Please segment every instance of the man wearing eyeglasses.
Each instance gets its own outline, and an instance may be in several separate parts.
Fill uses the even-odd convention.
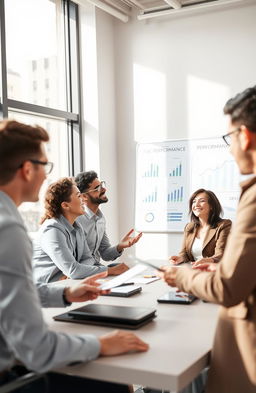
[[[106,275],[104,272],[83,280],[74,287],[55,287],[42,284],[36,288],[33,282],[32,269],[32,246],[17,208],[22,202],[36,202],[42,184],[53,165],[47,161],[44,145],[49,139],[47,132],[39,126],[34,127],[13,121],[1,121],[0,126],[0,391],[7,391],[1,387],[18,378],[29,370],[41,373],[75,362],[83,362],[95,359],[101,355],[115,355],[133,351],[146,351],[149,347],[133,333],[118,331],[99,337],[83,334],[71,335],[64,332],[58,333],[50,330],[44,321],[41,309],[41,305],[45,307],[64,307],[74,302],[83,302],[96,299],[102,293],[96,280]],[[128,393],[130,390],[128,386],[63,375],[51,372],[36,382],[40,386],[34,384],[25,387],[23,391],[27,393],[42,392],[50,393],[55,392],[81,392]]]
[[[206,271],[201,271],[184,268],[180,269],[173,268],[166,268],[161,277],[171,286],[177,286],[179,290],[188,292],[208,301],[221,305],[219,317],[211,359],[209,375],[206,387],[206,393],[256,393],[256,387],[256,175],[241,184],[241,194],[237,212],[237,216],[222,259],[216,266],[216,272],[209,272],[206,265],[201,267]],[[241,174],[256,174],[256,86],[244,91],[228,101],[224,108],[224,113],[229,116],[228,132],[223,138],[230,147],[230,151],[237,163]]]
[[[75,180],[80,191],[85,205],[85,215],[78,217],[77,221],[83,226],[86,238],[88,253],[88,259],[92,261],[94,265],[100,265],[100,257],[105,261],[113,261],[121,255],[124,248],[132,247],[141,237],[142,233],[132,237],[133,230],[130,230],[125,237],[121,240],[117,246],[111,246],[106,231],[106,221],[104,216],[99,208],[101,204],[108,202],[108,199],[106,195],[106,182],[98,180],[98,174],[94,171],[81,172],[76,176]],[[127,265],[123,263],[118,264],[110,264],[108,268],[108,275],[117,275],[122,273],[128,269]]]

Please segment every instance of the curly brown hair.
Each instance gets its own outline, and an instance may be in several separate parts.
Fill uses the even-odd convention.
[[[54,183],[50,184],[46,192],[44,202],[45,212],[40,221],[40,225],[47,219],[54,218],[58,218],[62,214],[62,210],[61,203],[64,202],[69,202],[72,192],[72,188],[77,185],[72,178],[65,177],[60,179]]]

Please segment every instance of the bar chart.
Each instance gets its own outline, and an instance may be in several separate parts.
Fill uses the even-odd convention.
[[[159,175],[159,165],[151,163],[149,164],[149,168],[145,171],[143,176],[147,178],[158,177]]]
[[[147,194],[143,200],[144,203],[156,203],[157,201],[158,194],[157,189],[156,187],[151,193]]]
[[[183,202],[183,193],[184,195],[183,188],[185,187],[181,186],[180,188],[176,189],[175,189],[169,193],[168,192],[167,198],[168,202],[173,203],[179,202]]]
[[[179,163],[176,167],[169,172],[169,176],[172,177],[178,177],[182,176],[182,163]]]

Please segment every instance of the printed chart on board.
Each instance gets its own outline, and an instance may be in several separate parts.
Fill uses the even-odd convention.
[[[230,154],[228,146],[218,138],[214,139],[210,139],[194,140],[191,146],[190,153],[191,171],[190,175],[191,183],[190,187],[192,192],[197,189],[202,187],[206,189],[211,190],[215,193],[220,201],[224,211],[224,217],[234,221],[237,204],[239,199],[240,191],[239,183],[245,179],[240,174],[237,166],[231,154]]]
[[[138,145],[137,154],[136,202],[136,229],[147,231],[159,231],[165,232],[171,230],[178,231],[183,227],[187,220],[187,201],[189,193],[189,180],[187,175],[189,170],[188,166],[188,154],[187,149],[188,145],[187,141],[174,141],[167,142],[144,144]]]
[[[137,145],[136,176],[136,194],[135,225],[137,230],[152,232],[175,232],[183,231],[188,220],[188,201],[191,194],[199,188],[209,189],[216,193],[224,209],[224,217],[234,220],[236,207],[238,202],[240,190],[239,184],[243,179],[238,170],[237,166],[226,145],[220,138],[203,138],[205,139],[181,140],[176,140],[152,143],[142,143]]]

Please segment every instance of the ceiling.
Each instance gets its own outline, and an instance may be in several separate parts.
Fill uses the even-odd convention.
[[[168,15],[181,15],[184,13],[193,12],[208,9],[219,7],[225,7],[236,4],[244,5],[253,1],[251,0],[87,0],[89,1],[98,7],[118,18],[124,22],[128,22],[131,16],[135,13],[139,20]]]

